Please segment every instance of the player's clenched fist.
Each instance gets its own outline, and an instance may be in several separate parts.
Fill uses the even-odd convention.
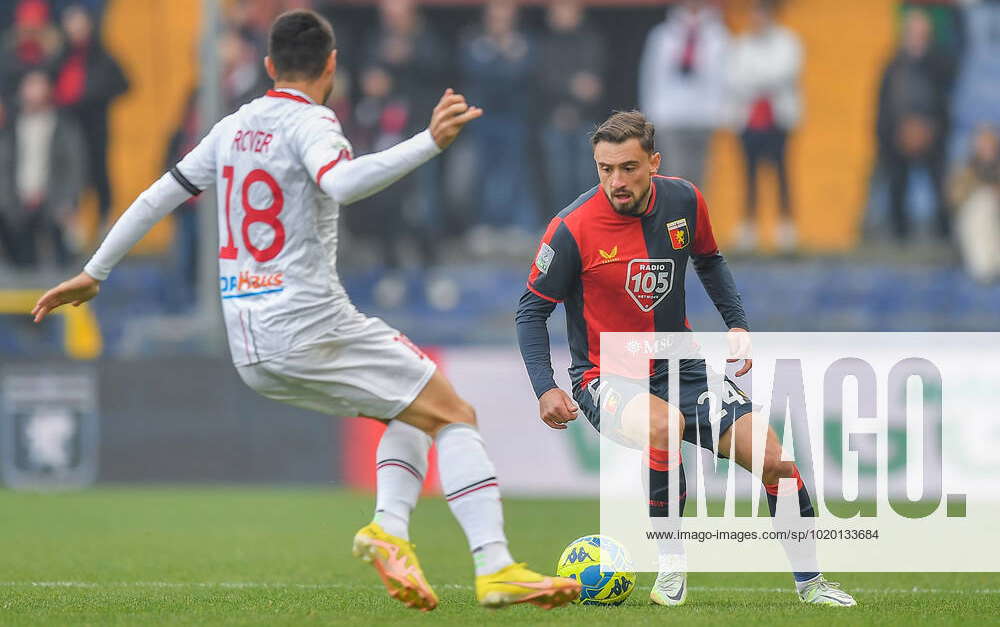
[[[455,93],[452,89],[448,88],[433,111],[431,120],[428,128],[435,142],[442,150],[447,148],[456,138],[466,123],[481,116],[484,112],[481,108],[468,105],[463,95]]]
[[[569,395],[559,388],[553,388],[544,393],[539,399],[539,410],[542,421],[553,429],[567,429],[566,423],[576,419],[578,411],[578,406]]]

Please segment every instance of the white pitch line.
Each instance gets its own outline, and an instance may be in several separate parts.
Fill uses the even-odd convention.
[[[0,582],[0,587],[31,587],[54,588],[104,588],[115,587],[126,588],[130,587],[139,588],[209,588],[242,589],[360,589],[382,590],[382,586],[375,584],[326,583],[322,584],[271,582],[160,582],[154,581],[114,582],[49,581],[51,582]],[[454,584],[440,584],[436,587],[447,589],[465,589],[472,590],[473,586]]]
[[[910,588],[861,588],[847,587],[848,592],[867,594],[969,594],[992,595],[1000,594],[1000,589],[951,589],[914,587]],[[689,590],[700,591],[749,592],[794,592],[794,588],[790,586],[786,588],[740,587],[691,586]]]
[[[0,587],[81,588],[106,588],[110,587],[131,588],[210,588],[233,589],[310,589],[314,590],[359,589],[382,590],[380,585],[340,583],[322,583],[244,582],[159,582],[155,581],[117,582],[49,581],[37,582],[25,582],[9,581],[0,583]],[[1000,589],[950,589],[913,587],[911,588],[850,588],[851,592],[863,594],[952,594],[995,595],[1000,594]],[[733,587],[691,586],[689,590],[702,592],[794,593],[793,587]],[[472,590],[473,586],[462,584],[435,584],[440,589]],[[649,590],[651,586],[638,586],[638,589]]]

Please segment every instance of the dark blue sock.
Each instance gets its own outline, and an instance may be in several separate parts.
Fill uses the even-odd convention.
[[[804,518],[811,518],[816,516],[809,493],[796,468],[793,476],[798,482],[798,497],[800,509],[800,516]],[[770,485],[765,484],[765,492],[770,513],[772,517],[776,516],[778,495],[778,483]],[[796,582],[802,582],[810,580],[821,574],[817,572],[793,572],[793,577]]]
[[[667,451],[651,448],[649,452],[649,517],[666,517],[670,515],[669,491],[669,478],[671,472],[679,473],[678,477],[679,485],[678,493],[679,497],[678,509],[679,515],[683,515],[684,508],[686,501],[686,482],[684,470],[678,454],[676,461]]]

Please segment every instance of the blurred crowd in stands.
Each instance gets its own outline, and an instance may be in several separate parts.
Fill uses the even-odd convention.
[[[736,252],[752,253],[758,245],[756,218],[760,165],[767,162],[775,168],[779,189],[781,219],[778,230],[778,249],[783,252],[794,252],[797,243],[786,157],[788,138],[800,119],[799,77],[803,62],[802,47],[796,35],[776,22],[777,1],[760,0],[753,5],[749,30],[739,35],[731,34],[715,5],[697,0],[684,0],[649,34],[641,63],[638,107],[656,124],[659,147],[664,156],[664,173],[685,178],[702,187],[705,183],[705,170],[711,138],[717,129],[727,126],[739,134],[745,162],[746,194],[743,218],[737,232]]]
[[[915,225],[924,223],[924,241],[955,242],[970,275],[983,283],[1000,278],[1000,156],[997,129],[1000,124],[1000,2],[990,1],[903,7],[897,50],[884,68],[878,94],[877,127],[878,159],[868,223],[878,222],[880,213],[896,241],[903,243],[920,238]]]
[[[608,93],[609,76],[621,62],[639,65],[634,102],[655,124],[665,172],[705,185],[713,133],[726,128],[739,137],[746,181],[742,215],[732,252],[753,253],[759,249],[757,218],[760,170],[774,168],[780,213],[776,242],[781,253],[798,251],[797,214],[809,209],[798,205],[789,174],[788,149],[804,112],[800,81],[810,62],[798,35],[782,24],[782,1],[754,0],[748,27],[733,33],[714,0],[676,0],[649,30],[639,59],[621,59],[616,45],[579,0],[553,0],[535,9],[533,23],[515,0],[488,0],[457,36],[443,34],[415,0],[382,0],[368,29],[338,28],[340,54],[337,86],[330,101],[358,155],[383,149],[422,129],[442,89],[453,85],[486,111],[447,155],[344,215],[345,227],[389,271],[388,300],[392,301],[391,274],[406,267],[435,268],[451,254],[525,258],[548,219],[597,182],[587,133],[623,98]],[[878,154],[865,221],[866,236],[904,246],[922,238],[955,243],[972,275],[985,282],[1000,276],[1000,0],[900,4],[898,50],[887,60],[878,89],[875,138]],[[84,189],[93,188],[102,222],[107,220],[112,202],[107,170],[107,107],[128,88],[128,80],[98,38],[103,1],[11,0],[0,11],[3,56],[0,60],[0,189],[14,191],[0,195],[0,246],[8,263],[29,267],[46,258],[65,265],[90,247],[67,228]],[[262,66],[269,23],[280,10],[313,7],[338,22],[338,3],[328,0],[234,0],[225,3],[224,29],[218,43],[225,114],[269,88]],[[209,121],[202,119],[195,93],[163,159],[169,166],[195,144]],[[194,280],[199,236],[192,207],[179,209],[177,239],[184,274]]]
[[[83,191],[90,188],[95,193],[100,223],[106,223],[113,203],[107,165],[108,137],[108,109],[111,102],[128,89],[128,79],[100,42],[98,25],[104,2],[21,0],[2,4],[0,23],[7,26],[0,35],[0,212],[0,245],[3,258],[15,267],[31,268],[45,264],[67,267],[87,243],[81,241],[74,220]]]

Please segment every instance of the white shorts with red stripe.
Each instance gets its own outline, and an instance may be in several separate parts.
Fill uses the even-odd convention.
[[[341,417],[364,416],[382,419],[394,418],[410,405],[429,381],[436,368],[435,363],[405,336],[378,318],[363,317],[337,329],[337,337],[294,349],[278,356],[255,364],[238,366],[237,370],[246,384],[263,396],[298,407]]]

